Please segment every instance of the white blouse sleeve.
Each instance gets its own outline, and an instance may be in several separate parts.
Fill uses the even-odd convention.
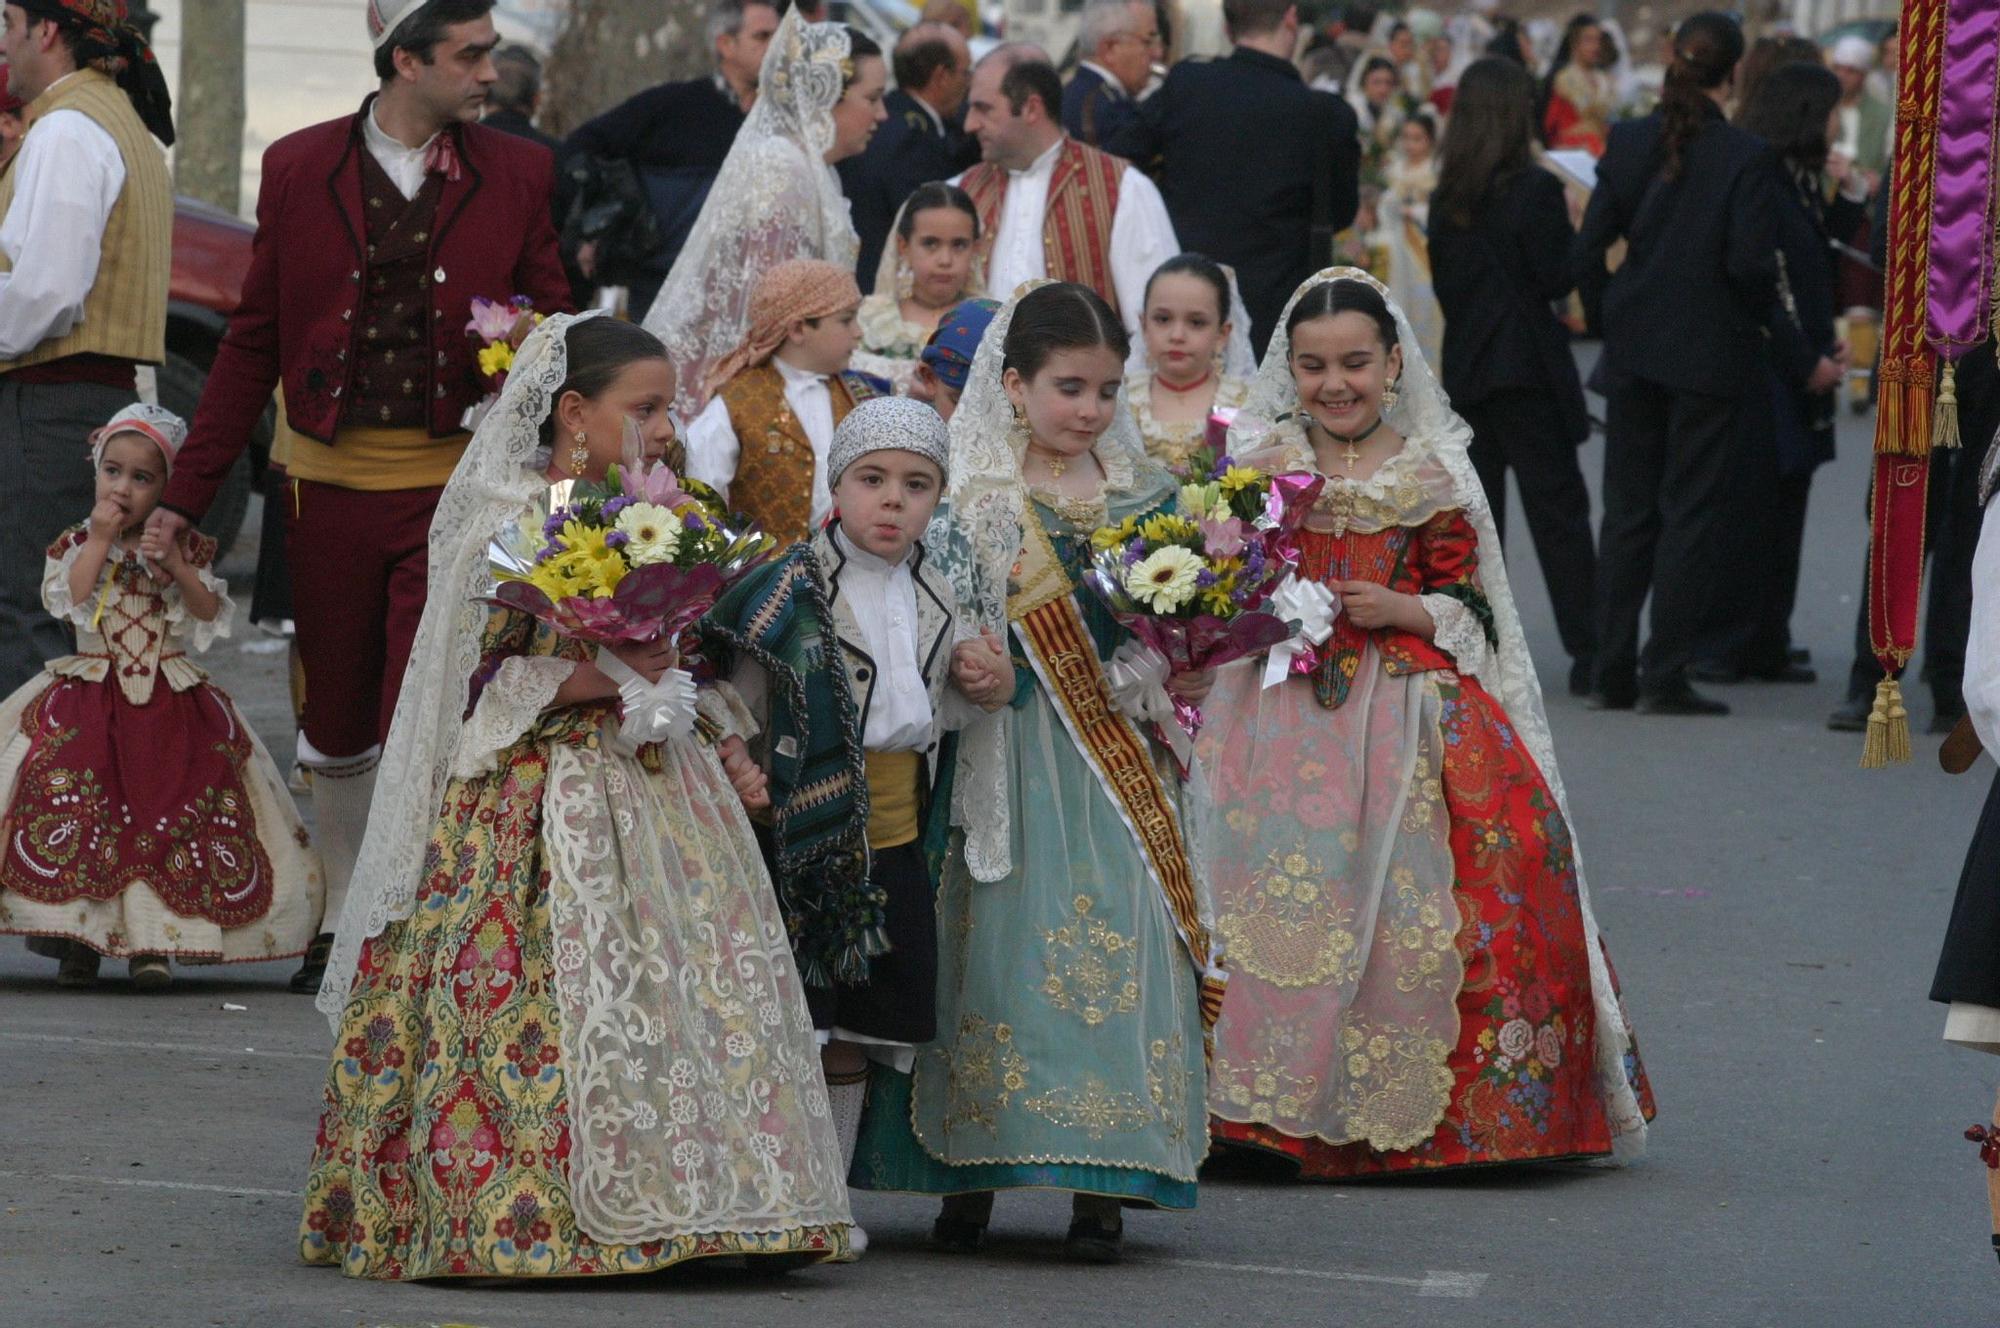
[[[165,617],[169,637],[179,641],[189,653],[204,653],[215,641],[231,634],[234,606],[225,581],[213,575],[211,567],[195,567],[194,571],[201,584],[217,597],[217,612],[212,619],[202,620],[187,610],[179,585],[171,584],[164,587]]]
[[[82,543],[68,543],[59,556],[46,558],[42,586],[42,600],[45,608],[53,617],[76,628],[89,630],[95,605],[94,598],[78,605],[71,594],[70,574],[83,548]],[[98,585],[103,585],[104,573],[100,570]]]
[[[687,471],[691,477],[709,485],[726,500],[737,469],[740,453],[740,444],[732,425],[727,404],[721,397],[712,398],[687,429],[686,440]]]
[[[482,690],[471,715],[462,728],[452,764],[453,777],[471,778],[494,770],[498,755],[519,740],[547,708],[578,665],[574,660],[553,656],[512,656],[504,660]]]

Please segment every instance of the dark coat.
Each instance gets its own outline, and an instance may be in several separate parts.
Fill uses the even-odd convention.
[[[860,243],[857,276],[864,293],[872,291],[878,264],[901,205],[918,186],[928,182],[948,180],[958,173],[961,154],[957,136],[948,128],[941,132],[930,113],[910,94],[898,88],[885,95],[884,104],[888,119],[879,127],[865,152],[836,164]]]
[[[697,168],[718,172],[745,117],[734,97],[722,89],[712,77],[660,85],[641,92],[577,128],[562,145],[565,158],[578,152],[630,162],[635,168],[658,170]]]
[[[1138,116],[1106,149],[1156,173],[1181,246],[1234,267],[1252,323],[1252,340],[1260,355],[1287,299],[1314,270],[1312,239],[1314,182],[1321,181],[1329,196],[1329,224],[1337,229],[1351,224],[1358,206],[1358,129],[1355,114],[1339,96],[1310,90],[1290,62],[1240,47],[1224,60],[1184,60],[1171,70],[1162,86],[1140,105]]]
[[[1065,87],[1061,115],[1064,130],[1073,138],[1106,151],[1111,140],[1137,117],[1138,107],[1131,96],[1093,69],[1079,66]]]
[[[493,110],[484,116],[481,123],[490,128],[519,137],[538,144],[555,154],[560,150],[560,142],[537,127],[530,116],[518,110],[510,109]]]
[[[1568,334],[1550,307],[1573,290],[1568,258],[1574,237],[1562,182],[1547,170],[1530,167],[1497,182],[1474,215],[1471,228],[1459,228],[1433,207],[1428,237],[1434,288],[1445,320],[1441,373],[1442,383],[1454,404],[1474,405],[1505,389],[1545,392],[1567,440],[1581,443],[1589,434],[1589,420]]]
[[[1576,282],[1591,302],[1600,291],[1605,364],[1611,372],[1681,391],[1716,397],[1737,397],[1763,389],[1767,330],[1776,294],[1776,224],[1782,180],[1775,154],[1763,141],[1730,125],[1712,107],[1708,121],[1689,144],[1677,179],[1664,178],[1661,113],[1613,125],[1574,252]],[[1623,265],[1605,281],[1605,253],[1621,238],[1629,242]]]
[[[1831,355],[1837,343],[1836,325],[1839,264],[1828,240],[1838,226],[1852,233],[1859,223],[1865,205],[1842,199],[1828,209],[1803,186],[1789,184],[1776,192],[1777,252],[1782,264],[1778,296],[1769,320],[1772,375],[1774,379],[1775,438],[1781,474],[1795,475],[1832,459],[1838,388],[1815,394],[1806,391],[1806,383],[1821,358]]]
[[[366,268],[360,156],[367,151],[360,128],[369,103],[358,112],[281,137],[264,152],[251,260],[240,298],[205,384],[199,409],[162,501],[189,516],[203,514],[281,382],[290,427],[321,442],[333,441],[353,365],[360,292]],[[498,301],[525,294],[544,313],[572,308],[550,214],[555,161],[545,148],[481,124],[446,130],[459,137],[460,178],[444,183],[429,244],[429,353],[424,358],[432,437],[458,434],[464,412],[488,390],[476,364],[477,345],[464,331],[475,295]]]

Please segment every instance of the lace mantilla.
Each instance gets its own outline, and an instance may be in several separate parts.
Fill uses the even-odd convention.
[[[546,454],[540,450],[540,429],[568,372],[567,329],[595,313],[549,317],[524,341],[499,398],[484,418],[440,498],[429,529],[427,598],[386,743],[367,826],[317,1004],[337,1029],[364,942],[409,915],[423,874],[433,824],[459,748],[471,677],[477,668],[489,609],[481,600],[493,587],[488,552],[495,534],[547,499]]]
[[[1407,316],[1378,280],[1357,269],[1342,267],[1317,272],[1297,289],[1285,308],[1236,427],[1231,430],[1232,451],[1250,452],[1299,446],[1304,436],[1298,396],[1290,371],[1290,341],[1283,327],[1295,303],[1313,288],[1333,280],[1360,281],[1381,292],[1396,320],[1404,365],[1396,406],[1387,413],[1388,423],[1405,438],[1410,466],[1421,466],[1428,454],[1449,478],[1451,505],[1461,509],[1477,535],[1480,583],[1492,609],[1498,645],[1481,683],[1499,700],[1514,728],[1529,750],[1577,839],[1576,828],[1555,753],[1538,680],[1513,597],[1491,508],[1468,456],[1471,428],[1452,410]],[[1599,1035],[1594,1051],[1597,1086],[1614,1130],[1616,1153],[1625,1158],[1642,1150],[1647,1128],[1623,1065],[1632,1040],[1613,988],[1589,899],[1581,847],[1575,849],[1579,904],[1583,913]],[[1441,645],[1472,670],[1451,643],[1458,629],[1447,627],[1448,612],[1437,620]]]
[[[743,340],[753,288],[764,273],[789,259],[818,258],[852,269],[858,256],[858,241],[837,174],[824,157],[835,141],[831,113],[842,94],[851,45],[844,25],[805,22],[793,7],[775,33],[760,70],[759,94],[737,135],[689,237],[643,324],[664,343],[680,377],[675,406],[680,421],[691,421],[706,402],[704,387],[713,365]]]

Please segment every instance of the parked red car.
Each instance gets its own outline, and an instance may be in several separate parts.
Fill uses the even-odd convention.
[[[249,267],[254,226],[232,214],[189,197],[176,198],[166,336],[166,360],[157,373],[159,403],[191,421],[229,318],[240,300],[243,281]],[[249,448],[223,486],[201,527],[227,551],[242,526],[250,496],[261,480],[268,459],[275,413],[268,411],[257,427]]]

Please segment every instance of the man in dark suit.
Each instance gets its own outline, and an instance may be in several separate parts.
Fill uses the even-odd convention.
[[[1599,652],[1592,706],[1669,715],[1724,715],[1726,704],[1695,692],[1687,680],[1694,651],[1723,608],[1717,589],[1731,573],[1726,532],[1742,440],[1770,430],[1767,321],[1778,306],[1777,230],[1782,170],[1768,144],[1726,122],[1721,107],[1732,91],[1744,41],[1731,17],[1705,12],[1685,20],[1676,33],[1676,68],[1689,71],[1654,114],[1613,125],[1575,248],[1576,276],[1588,302],[1602,290],[1600,378],[1608,403],[1597,595]],[[1621,238],[1628,243],[1626,258],[1607,281],[1604,255]],[[1640,651],[1641,616],[1650,597],[1650,634]]]
[[[541,64],[528,48],[517,44],[502,47],[492,55],[497,76],[488,97],[487,108],[481,122],[487,126],[537,143],[555,153],[560,147],[558,140],[540,130],[534,123],[541,89]]]
[[[1145,167],[1157,162],[1162,193],[1183,246],[1234,267],[1251,320],[1253,345],[1261,356],[1286,301],[1299,283],[1330,258],[1332,232],[1351,224],[1357,209],[1359,151],[1356,115],[1338,96],[1308,89],[1289,58],[1296,45],[1300,21],[1293,0],[1226,0],[1224,11],[1235,48],[1225,60],[1179,62],[1159,89],[1143,102],[1133,123],[1107,145],[1107,150]]]
[[[891,54],[896,87],[885,96],[886,119],[864,152],[836,165],[860,241],[857,278],[864,292],[871,292],[882,253],[902,202],[921,184],[949,179],[965,167],[964,138],[951,126],[963,107],[972,74],[968,43],[955,29],[940,23],[918,23],[902,35]]]
[[[1154,59],[1165,51],[1157,14],[1150,0],[1090,0],[1082,12],[1077,47],[1082,59],[1063,92],[1062,123],[1070,137],[1102,149],[1137,116],[1137,97],[1151,77]]]

